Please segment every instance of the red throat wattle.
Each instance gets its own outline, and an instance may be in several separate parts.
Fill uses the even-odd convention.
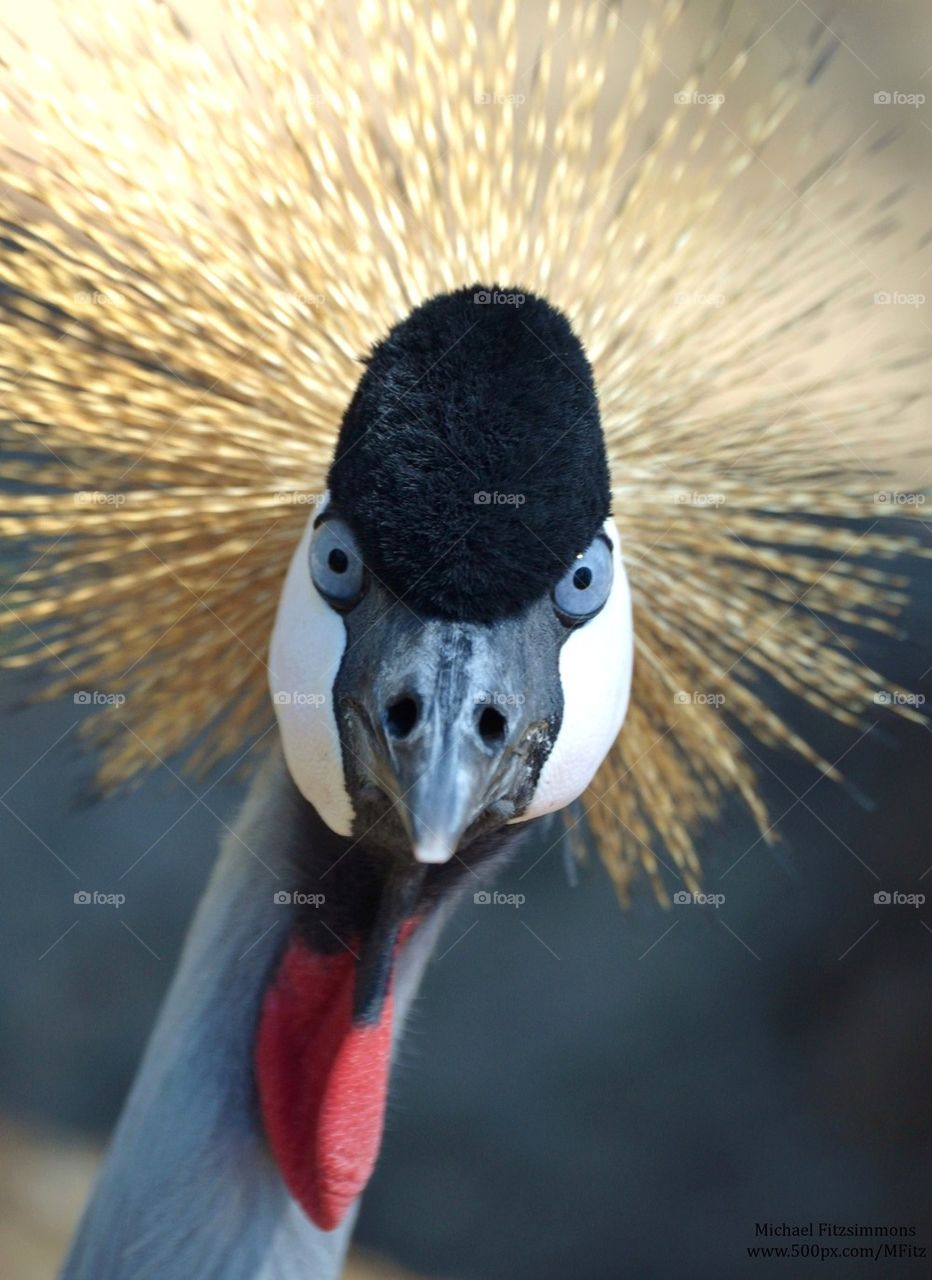
[[[287,1188],[314,1223],[323,1230],[335,1229],[364,1188],[376,1163],[383,1126],[391,1055],[392,995],[390,988],[376,1023],[362,1026],[353,1022],[353,998],[357,961],[345,948],[329,955],[316,952],[300,939],[292,938],[262,1005],[256,1049],[256,1061],[260,1106],[266,1134]]]

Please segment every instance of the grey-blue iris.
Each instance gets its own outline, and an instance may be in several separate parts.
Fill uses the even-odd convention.
[[[604,606],[610,592],[613,580],[613,559],[611,546],[607,538],[601,532],[593,541],[587,550],[573,561],[553,590],[553,601],[558,612],[568,623],[577,623],[588,620]]]
[[[349,525],[343,520],[333,518],[324,520],[314,532],[310,549],[310,567],[313,582],[319,592],[335,609],[348,609],[357,603],[365,589],[365,568],[360,549]]]

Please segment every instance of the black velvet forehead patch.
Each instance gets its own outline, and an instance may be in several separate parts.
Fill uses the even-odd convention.
[[[428,615],[484,622],[518,612],[550,588],[576,555],[587,548],[610,510],[609,475],[592,372],[582,346],[564,315],[539,296],[479,285],[436,297],[417,308],[375,347],[343,422],[328,481],[334,510],[351,522],[371,571],[412,609]]]

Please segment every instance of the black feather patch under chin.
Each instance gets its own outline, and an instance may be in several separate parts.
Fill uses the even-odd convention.
[[[329,478],[332,507],[352,524],[371,572],[414,610],[428,615],[483,622],[520,611],[554,584],[575,556],[586,549],[610,511],[609,475],[592,372],[581,344],[564,315],[539,296],[479,285],[436,297],[417,308],[375,347],[343,422]]]

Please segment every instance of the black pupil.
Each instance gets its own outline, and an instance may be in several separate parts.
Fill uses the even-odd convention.
[[[581,566],[574,571],[573,580],[573,585],[580,590],[585,590],[591,585],[592,579],[592,571],[590,567],[586,566]]]
[[[341,574],[345,572],[349,565],[349,560],[345,551],[340,548],[333,548],[328,555],[328,564],[331,570],[336,573]]]

